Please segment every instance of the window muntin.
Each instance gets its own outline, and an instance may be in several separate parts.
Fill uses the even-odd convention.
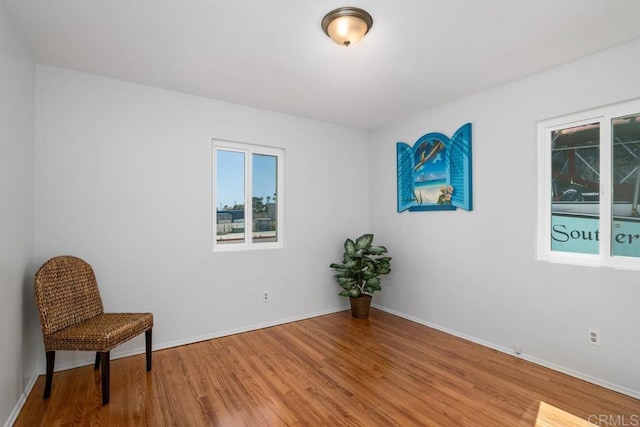
[[[214,250],[262,249],[282,247],[282,197],[283,193],[282,170],[284,150],[277,148],[251,145],[219,140],[214,140],[213,154],[214,158],[213,190],[214,194]]]
[[[640,101],[612,106],[538,123],[539,150],[538,155],[539,170],[538,209],[538,259],[556,262],[635,269],[640,269],[640,218],[638,214],[640,198]]]

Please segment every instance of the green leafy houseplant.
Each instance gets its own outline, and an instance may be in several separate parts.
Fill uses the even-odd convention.
[[[346,239],[344,246],[345,250],[342,263],[331,263],[330,267],[336,272],[335,277],[342,290],[339,295],[347,297],[357,298],[362,295],[371,295],[373,292],[381,290],[381,280],[379,276],[390,273],[390,260],[393,258],[383,255],[388,252],[385,246],[372,246],[374,234],[364,234],[354,241],[350,239]]]

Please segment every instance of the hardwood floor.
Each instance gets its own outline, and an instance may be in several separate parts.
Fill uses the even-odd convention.
[[[42,400],[44,377],[38,379],[14,426],[112,425],[117,426],[277,426],[281,425],[420,426],[534,426],[542,403],[551,420],[538,419],[537,425],[553,425],[565,410],[568,421],[573,416],[602,425],[640,425],[640,401],[475,344],[378,310],[373,309],[369,320],[352,319],[347,311],[260,330],[154,352],[153,372],[146,374],[144,354],[111,362],[111,403],[103,408],[101,403],[99,372],[89,366],[55,373],[50,400]]]

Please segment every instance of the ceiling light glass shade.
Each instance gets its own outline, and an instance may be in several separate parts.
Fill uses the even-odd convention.
[[[370,14],[360,8],[344,7],[329,12],[322,20],[322,27],[324,32],[333,40],[338,44],[347,47],[360,41],[373,25],[373,20]]]

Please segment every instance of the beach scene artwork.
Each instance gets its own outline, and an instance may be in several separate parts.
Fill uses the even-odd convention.
[[[451,138],[441,133],[435,132],[427,133],[420,138],[411,146],[403,142],[397,142],[397,175],[398,195],[397,208],[398,212],[408,211],[453,210],[460,208],[467,210],[472,210],[471,186],[471,124],[467,123],[458,129]]]
[[[446,152],[446,148],[444,142],[436,139],[430,139],[421,143],[415,153],[414,168],[415,181],[414,195],[418,202],[427,203],[437,203],[440,195],[440,189],[447,184],[445,163],[444,159]]]

